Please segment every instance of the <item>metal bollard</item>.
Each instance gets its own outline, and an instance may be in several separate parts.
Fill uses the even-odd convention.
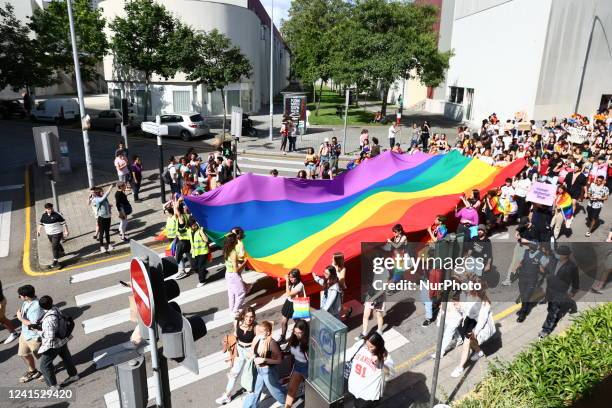
[[[117,388],[119,395],[120,404],[121,408],[146,408],[148,404],[148,392],[146,367],[144,355],[120,364],[115,365]]]

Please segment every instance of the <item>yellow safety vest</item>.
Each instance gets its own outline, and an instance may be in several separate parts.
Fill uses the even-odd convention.
[[[166,223],[164,230],[164,232],[167,238],[172,239],[176,238],[177,232],[177,226],[178,224],[174,216],[167,218]]]
[[[192,230],[190,235],[191,249],[191,256],[195,257],[208,254],[209,252],[208,244],[208,240],[205,236],[200,228],[195,231]]]
[[[182,215],[183,218],[185,227],[184,230],[179,230],[179,225],[178,220],[175,220],[177,230],[176,235],[180,241],[181,240],[190,241],[190,229],[188,225],[187,224],[188,216],[185,214]]]

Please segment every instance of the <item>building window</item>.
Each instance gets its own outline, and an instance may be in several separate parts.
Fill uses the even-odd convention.
[[[213,115],[218,115],[223,114],[223,107],[221,91],[213,91],[215,92],[211,92],[210,107],[210,114]]]
[[[455,87],[451,86],[450,89],[450,93],[448,101],[452,103],[461,104],[463,103],[465,88],[459,87]]]
[[[136,90],[135,92],[133,89],[130,93],[130,98],[129,98],[133,105],[136,109],[136,115],[144,115],[145,90]],[[150,92],[148,93],[147,114],[148,116],[152,115],[152,110]]]
[[[226,97],[227,111],[230,112],[232,111],[232,107],[240,107],[240,90],[227,90],[226,93]]]
[[[242,108],[244,112],[250,112],[252,109],[252,90],[242,90],[240,95],[241,99],[240,103]]]
[[[114,89],[113,88],[112,93],[111,107],[115,109],[121,109],[121,89]]]
[[[190,91],[173,91],[173,106],[174,112],[181,112],[183,113],[191,111],[191,95]]]

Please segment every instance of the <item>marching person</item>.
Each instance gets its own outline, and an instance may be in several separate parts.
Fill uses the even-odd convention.
[[[379,404],[384,392],[384,385],[388,378],[392,377],[394,373],[394,362],[385,347],[385,342],[382,336],[378,332],[374,332],[352,347],[357,351],[352,352],[353,356],[350,360],[351,362],[351,369],[348,380],[348,392],[354,396],[356,408],[366,408],[375,407]],[[351,354],[348,350],[346,354]]]
[[[103,253],[113,250],[110,240],[111,212],[111,207],[108,198],[115,185],[111,184],[108,189],[103,195],[102,190],[100,187],[95,188],[92,200],[92,205],[94,206],[96,214],[98,227],[98,238],[100,246],[100,252]],[[106,239],[107,247],[104,246],[104,239]]]
[[[73,362],[72,357],[67,344],[71,336],[61,338],[63,329],[65,334],[65,320],[61,315],[58,309],[53,306],[53,299],[49,296],[42,296],[39,301],[40,306],[44,313],[40,321],[40,330],[42,342],[39,350],[40,358],[40,369],[48,386],[54,389],[58,389],[57,381],[53,361],[57,356],[61,357],[69,377],[59,386],[64,387],[79,379],[76,368]]]
[[[206,265],[210,251],[209,246],[209,240],[206,234],[193,217],[190,217],[188,222],[190,229],[190,234],[191,258],[193,262],[193,267],[197,273],[198,277],[198,283],[196,287],[200,287],[204,286],[208,272]]]
[[[461,336],[464,340],[459,365],[451,372],[451,377],[459,377],[464,373],[464,368],[469,356],[471,361],[475,362],[485,354],[479,346],[490,339],[496,331],[495,325],[491,311],[491,303],[484,288],[470,292],[469,295],[476,301],[472,302],[468,301],[465,305],[468,306],[467,313],[459,330]],[[470,358],[470,350],[475,351]]]
[[[57,268],[61,267],[59,259],[66,254],[61,243],[63,239],[69,235],[67,224],[62,215],[54,211],[53,204],[49,203],[44,204],[45,211],[41,217],[37,230],[37,236],[39,236],[43,227],[51,245],[53,258],[53,262],[48,268]]]
[[[536,303],[532,298],[540,280],[540,276],[545,273],[545,269],[549,261],[547,257],[538,247],[538,243],[532,242],[528,244],[528,249],[525,253],[519,267],[519,287],[521,303],[521,307],[517,313],[517,322],[522,323]]]
[[[39,321],[44,312],[40,307],[38,298],[36,296],[34,287],[30,285],[25,285],[18,288],[18,296],[23,302],[20,308],[17,312],[17,317],[21,324],[21,333],[19,339],[18,354],[23,360],[26,365],[28,370],[19,380],[22,384],[41,377],[42,373],[36,369],[35,360],[39,358],[38,352],[41,345],[41,341],[39,333],[29,327]]]
[[[297,320],[295,324],[291,335],[288,341],[289,348],[293,363],[293,368],[289,380],[285,404],[285,408],[291,408],[297,395],[299,386],[304,380],[308,378],[308,361],[309,339],[309,324],[304,320]]]
[[[599,221],[599,216],[604,202],[608,199],[609,193],[608,187],[604,185],[604,176],[598,176],[595,180],[595,182],[590,185],[587,191],[587,197],[589,200],[587,207],[587,216],[588,230],[585,234],[586,237],[590,237],[592,233],[598,225]]]
[[[0,324],[4,325],[4,326],[9,332],[9,336],[4,340],[3,344],[8,344],[17,339],[19,335],[16,330],[10,319],[6,318],[6,307],[7,301],[3,294],[2,287],[2,283],[0,280]]]
[[[286,298],[282,308],[281,333],[279,344],[281,345],[287,342],[286,335],[289,319],[292,319],[294,311],[293,302],[294,298],[300,295],[305,296],[305,291],[304,284],[302,283],[299,269],[293,268],[288,274],[285,281],[286,285],[285,294]]]
[[[126,190],[126,182],[118,182],[117,185],[117,190],[115,193],[115,202],[118,213],[119,220],[119,229],[120,239],[123,241],[128,241],[127,235],[128,217],[132,212],[133,210],[125,192]]]
[[[246,362],[248,353],[252,346],[253,341],[255,337],[256,316],[255,311],[252,307],[248,306],[243,309],[236,321],[234,333],[237,343],[237,356],[230,368],[228,375],[228,381],[223,394],[214,401],[218,404],[223,405],[231,402],[231,394],[237,379],[241,373]]]
[[[548,267],[549,275],[547,276],[546,293],[546,299],[548,300],[547,315],[538,337],[543,338],[549,335],[554,329],[558,322],[567,311],[571,312],[576,310],[576,306],[573,298],[579,289],[579,276],[578,269],[575,263],[569,259],[571,252],[570,248],[565,245],[560,245],[556,251],[558,258],[552,257]]]
[[[336,269],[334,266],[328,265],[324,272],[324,277],[320,277],[313,272],[312,275],[314,279],[319,285],[323,287],[323,291],[321,292],[320,305],[320,310],[325,310],[338,319],[342,306],[342,296]]]
[[[176,247],[175,258],[178,265],[178,274],[175,279],[178,280],[183,279],[193,272],[194,267],[194,263],[191,257],[191,251],[190,232],[188,224],[189,218],[188,214],[186,214],[184,204],[181,197],[179,199],[173,202],[173,214],[175,218],[176,226]],[[183,257],[186,257],[192,270],[187,274]]]
[[[272,324],[268,321],[263,321],[256,326],[256,336],[253,342],[250,353],[250,358],[253,358],[257,373],[253,392],[248,394],[244,400],[243,408],[257,408],[264,386],[267,388],[268,392],[280,404],[284,406],[286,399],[279,382],[278,366],[282,363],[282,354],[279,346],[276,341],[272,338]]]
[[[389,127],[388,132],[388,136],[390,149],[391,149],[395,146],[395,142],[397,137],[397,135],[399,132],[399,127],[397,122],[395,122]]]
[[[229,233],[226,237],[223,249],[223,255],[225,263],[226,272],[225,273],[225,279],[227,283],[229,309],[234,316],[238,316],[246,295],[246,288],[241,276],[242,271],[247,263],[239,261],[238,248],[238,241],[237,236],[233,233]]]

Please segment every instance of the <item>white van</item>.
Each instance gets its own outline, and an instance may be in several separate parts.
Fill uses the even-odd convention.
[[[77,120],[80,116],[79,105],[76,99],[72,98],[67,98],[63,99],[49,99],[38,102],[35,108],[31,113],[33,120],[38,121],[48,121],[57,122]]]

